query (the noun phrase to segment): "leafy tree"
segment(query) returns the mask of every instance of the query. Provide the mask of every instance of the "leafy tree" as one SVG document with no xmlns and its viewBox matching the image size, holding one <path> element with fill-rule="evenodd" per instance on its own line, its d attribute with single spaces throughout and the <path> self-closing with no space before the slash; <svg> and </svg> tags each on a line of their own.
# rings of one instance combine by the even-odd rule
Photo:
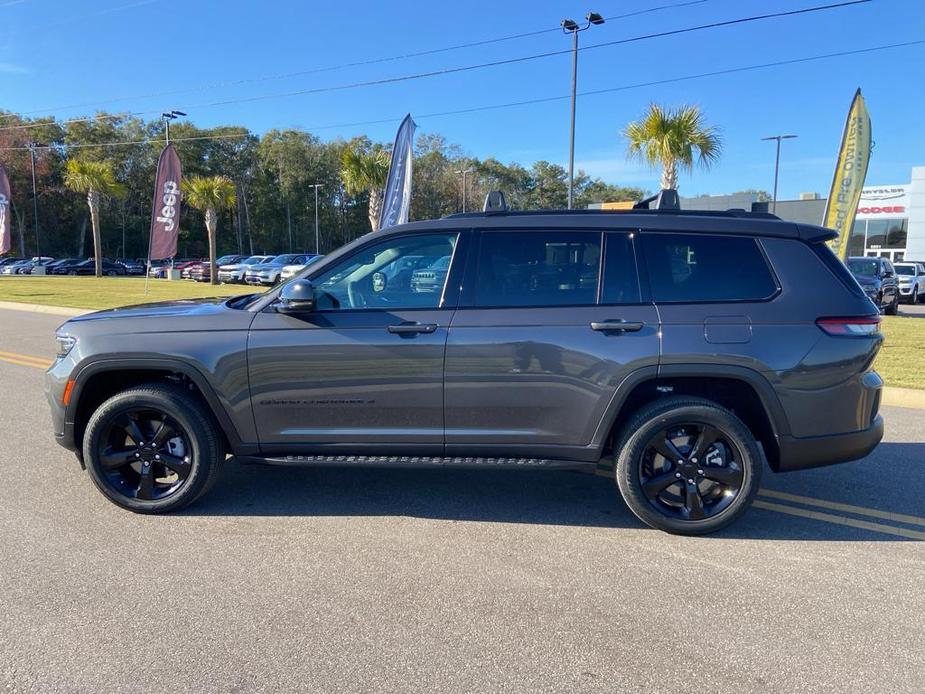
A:
<svg viewBox="0 0 925 694">
<path fill-rule="evenodd" d="M 679 168 L 688 172 L 692 170 L 695 160 L 702 168 L 707 169 L 718 160 L 722 149 L 722 141 L 716 127 L 706 125 L 703 115 L 698 106 L 682 106 L 675 109 L 663 107 L 653 103 L 640 120 L 628 124 L 622 134 L 629 140 L 628 157 L 642 160 L 653 168 L 662 166 L 661 189 L 677 189 Z"/>
<path fill-rule="evenodd" d="M 67 187 L 74 192 L 86 194 L 92 225 L 96 277 L 102 276 L 102 244 L 100 228 L 100 203 L 103 198 L 120 198 L 125 195 L 125 187 L 117 181 L 111 163 L 101 161 L 87 161 L 79 159 L 71 159 L 67 162 L 64 182 Z"/>
<path fill-rule="evenodd" d="M 203 176 L 195 175 L 182 181 L 182 189 L 184 197 L 188 205 L 203 212 L 205 216 L 205 225 L 207 230 L 210 262 L 210 282 L 217 285 L 218 281 L 215 262 L 216 258 L 216 240 L 219 212 L 233 208 L 236 203 L 236 188 L 234 182 L 224 176 Z"/>
<path fill-rule="evenodd" d="M 387 182 L 390 160 L 389 154 L 379 145 L 367 148 L 356 147 L 347 149 L 343 152 L 340 173 L 346 193 L 353 195 L 368 194 L 368 218 L 372 231 L 378 231 L 383 201 L 383 190 Z"/>
</svg>

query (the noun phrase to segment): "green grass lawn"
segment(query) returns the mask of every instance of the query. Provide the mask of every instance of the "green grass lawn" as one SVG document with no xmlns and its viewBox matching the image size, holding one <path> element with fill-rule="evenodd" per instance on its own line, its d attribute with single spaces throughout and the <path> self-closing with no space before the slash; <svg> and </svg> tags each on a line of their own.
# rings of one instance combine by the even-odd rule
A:
<svg viewBox="0 0 925 694">
<path fill-rule="evenodd" d="M 256 289 L 243 285 L 213 285 L 185 280 L 149 280 L 146 294 L 144 277 L 121 278 L 117 277 L 60 277 L 2 276 L 0 280 L 0 301 L 8 301 L 91 309 L 102 309 L 135 304 L 177 299 L 195 298 L 253 293 Z"/>
<path fill-rule="evenodd" d="M 0 301 L 9 301 L 93 309 L 101 309 L 127 305 L 175 299 L 233 295 L 251 293 L 254 289 L 241 285 L 223 285 L 215 286 L 187 281 L 150 280 L 148 294 L 144 293 L 144 278 L 32 277 L 21 277 L 0 277 Z M 874 366 L 888 385 L 925 390 L 925 316 L 884 316 L 882 326 L 886 340 Z"/>
</svg>

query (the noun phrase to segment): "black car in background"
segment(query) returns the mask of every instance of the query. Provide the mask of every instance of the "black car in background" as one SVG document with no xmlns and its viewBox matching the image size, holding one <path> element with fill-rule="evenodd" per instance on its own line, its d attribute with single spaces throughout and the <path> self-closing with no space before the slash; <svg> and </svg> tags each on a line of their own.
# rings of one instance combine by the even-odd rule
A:
<svg viewBox="0 0 925 694">
<path fill-rule="evenodd" d="M 890 315 L 896 315 L 898 310 L 899 296 L 898 283 L 895 270 L 890 260 L 876 257 L 848 257 L 846 264 L 849 270 L 860 285 L 864 292 L 875 304 L 882 311 Z"/>
<path fill-rule="evenodd" d="M 126 269 L 126 274 L 134 276 L 139 275 L 144 275 L 145 271 L 145 267 L 144 260 L 140 261 L 127 258 L 118 258 L 115 263 L 121 264 Z"/>
<path fill-rule="evenodd" d="M 95 275 L 95 264 L 94 259 L 90 259 L 59 265 L 52 269 L 51 274 L 60 275 Z M 102 274 L 108 276 L 122 276 L 126 275 L 126 269 L 122 264 L 114 262 L 108 259 L 103 259 L 102 264 Z"/>
</svg>

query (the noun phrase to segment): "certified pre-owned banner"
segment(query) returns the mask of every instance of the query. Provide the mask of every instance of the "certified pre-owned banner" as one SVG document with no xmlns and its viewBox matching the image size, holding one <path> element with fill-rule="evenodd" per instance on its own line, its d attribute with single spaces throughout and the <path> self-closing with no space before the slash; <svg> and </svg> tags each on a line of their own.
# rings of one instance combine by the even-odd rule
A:
<svg viewBox="0 0 925 694">
<path fill-rule="evenodd" d="M 160 156 L 157 169 L 155 190 L 151 220 L 150 233 L 149 259 L 169 259 L 176 255 L 179 226 L 181 170 L 180 162 L 173 145 L 167 144 Z"/>
<path fill-rule="evenodd" d="M 403 120 L 398 130 L 392 152 L 380 219 L 380 230 L 408 222 L 411 200 L 413 144 L 416 125 L 409 113 Z"/>
<path fill-rule="evenodd" d="M 869 114 L 859 88 L 851 105 L 842 139 L 832 186 L 826 205 L 823 221 L 823 225 L 837 231 L 839 236 L 833 243 L 833 249 L 840 258 L 845 259 L 848 247 L 848 242 L 854 222 L 869 163 L 871 147 L 871 124 Z"/>
<path fill-rule="evenodd" d="M 8 176 L 4 167 L 0 164 L 0 255 L 4 254 L 10 251 L 11 247 L 11 191 Z"/>
</svg>

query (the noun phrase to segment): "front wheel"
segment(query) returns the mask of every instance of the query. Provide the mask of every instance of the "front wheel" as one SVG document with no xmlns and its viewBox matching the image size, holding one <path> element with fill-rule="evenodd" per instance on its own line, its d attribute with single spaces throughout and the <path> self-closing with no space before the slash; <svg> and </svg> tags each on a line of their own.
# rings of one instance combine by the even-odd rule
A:
<svg viewBox="0 0 925 694">
<path fill-rule="evenodd" d="M 641 520 L 653 528 L 684 535 L 700 535 L 716 531 L 733 522 L 749 507 L 758 489 L 762 468 L 762 458 L 754 437 L 744 423 L 730 411 L 706 399 L 690 397 L 673 397 L 651 403 L 636 413 L 626 425 L 617 445 L 615 471 L 618 488 L 631 511 Z"/>
<path fill-rule="evenodd" d="M 885 310 L 885 314 L 895 316 L 898 312 L 899 296 L 898 291 L 894 296 L 892 301 Z"/>
<path fill-rule="evenodd" d="M 224 459 L 224 451 L 220 434 L 204 406 L 179 387 L 165 384 L 150 384 L 126 390 L 104 402 L 90 418 L 83 441 L 83 459 L 93 482 L 109 500 L 125 509 L 140 513 L 161 513 L 176 510 L 194 501 L 211 486 Z"/>
</svg>

